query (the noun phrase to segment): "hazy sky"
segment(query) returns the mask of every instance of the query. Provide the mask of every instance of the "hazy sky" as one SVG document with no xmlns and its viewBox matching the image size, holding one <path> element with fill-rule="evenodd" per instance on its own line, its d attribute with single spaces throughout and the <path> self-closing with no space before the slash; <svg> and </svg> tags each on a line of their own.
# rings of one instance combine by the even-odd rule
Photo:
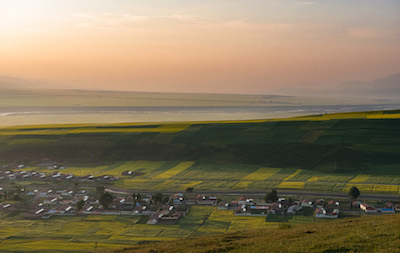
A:
<svg viewBox="0 0 400 253">
<path fill-rule="evenodd" d="M 151 91 L 266 93 L 271 90 L 290 87 L 323 87 L 351 80 L 370 80 L 400 72 L 400 0 L 317 0 L 313 1 L 289 0 L 163 0 L 0 0 L 0 75 L 42 80 L 50 83 L 49 87 Z"/>
</svg>

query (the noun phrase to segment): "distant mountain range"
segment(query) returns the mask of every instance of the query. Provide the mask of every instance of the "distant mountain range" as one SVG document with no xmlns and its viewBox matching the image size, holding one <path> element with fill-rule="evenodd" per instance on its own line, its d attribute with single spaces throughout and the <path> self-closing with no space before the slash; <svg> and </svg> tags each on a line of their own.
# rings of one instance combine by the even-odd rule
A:
<svg viewBox="0 0 400 253">
<path fill-rule="evenodd" d="M 400 98 L 400 73 L 397 73 L 384 78 L 376 79 L 372 81 L 365 82 L 361 81 L 352 81 L 341 83 L 335 87 L 318 89 L 302 88 L 284 88 L 275 90 L 271 93 L 277 94 L 295 96 L 312 96 L 357 97 L 374 98 L 391 100 Z M 28 80 L 14 77 L 0 76 L 0 89 L 26 89 L 45 88 L 49 88 L 49 85 L 44 82 Z"/>
<path fill-rule="evenodd" d="M 357 82 L 359 81 L 346 82 L 339 86 L 339 92 L 343 92 L 346 94 L 356 96 L 364 96 L 375 97 L 400 98 L 400 73 L 396 73 L 398 74 L 391 75 L 387 77 L 378 79 L 368 82 Z"/>
<path fill-rule="evenodd" d="M 376 79 L 372 81 L 352 81 L 344 82 L 334 86 L 318 88 L 286 88 L 278 89 L 273 92 L 275 94 L 287 95 L 292 96 L 307 96 L 340 97 L 372 98 L 377 99 L 381 101 L 392 102 L 397 101 L 400 97 L 400 73 L 397 73 L 384 78 Z"/>
<path fill-rule="evenodd" d="M 4 76 L 0 76 L 0 89 L 27 89 L 42 88 L 46 88 L 46 84 L 44 82 L 28 80 L 14 77 Z"/>
</svg>

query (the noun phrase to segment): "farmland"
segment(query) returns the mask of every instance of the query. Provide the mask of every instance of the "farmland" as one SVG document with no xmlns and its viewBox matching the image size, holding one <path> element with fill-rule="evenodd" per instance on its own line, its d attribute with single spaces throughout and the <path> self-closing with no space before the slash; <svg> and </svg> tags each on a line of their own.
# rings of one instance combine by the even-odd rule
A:
<svg viewBox="0 0 400 253">
<path fill-rule="evenodd" d="M 126 162 L 119 162 L 106 166 L 82 167 L 67 167 L 59 171 L 66 174 L 73 174 L 79 176 L 91 175 L 96 176 L 106 175 L 118 176 L 119 180 L 113 183 L 109 183 L 106 185 L 118 187 L 133 191 L 146 191 L 150 192 L 159 191 L 169 192 L 184 191 L 187 187 L 192 187 L 197 191 L 210 191 L 245 192 L 266 191 L 273 188 L 282 189 L 292 189 L 308 191 L 329 192 L 347 192 L 352 186 L 356 186 L 364 193 L 374 193 L 399 194 L 400 175 L 383 175 L 343 173 L 327 173 L 308 170 L 260 167 L 255 165 L 218 165 L 201 162 L 143 161 L 128 161 Z M 58 170 L 38 167 L 27 167 L 19 170 L 52 173 Z M 139 172 L 144 174 L 134 177 L 120 174 L 128 170 L 134 172 Z M 26 185 L 38 183 L 34 181 L 21 181 Z M 67 182 L 61 182 L 62 185 L 72 184 Z"/>
<path fill-rule="evenodd" d="M 191 186 L 198 190 L 232 191 L 262 191 L 274 188 L 313 191 L 326 191 L 345 192 L 353 186 L 359 187 L 363 192 L 399 194 L 400 175 L 399 166 L 400 149 L 398 148 L 400 121 L 398 111 L 364 112 L 321 115 L 274 120 L 261 120 L 225 122 L 196 122 L 153 124 L 136 123 L 112 124 L 43 125 L 39 126 L 9 127 L 0 129 L 0 158 L 3 164 L 24 164 L 30 166 L 24 169 L 50 173 L 55 171 L 39 165 L 44 158 L 60 161 L 65 167 L 62 173 L 71 173 L 78 176 L 94 175 L 92 176 L 111 175 L 121 177 L 113 186 L 131 190 L 154 191 L 181 191 Z M 132 177 L 120 175 L 127 170 L 139 172 L 140 176 Z"/>
<path fill-rule="evenodd" d="M 147 225 L 142 222 L 142 216 L 85 216 L 63 217 L 54 217 L 48 220 L 24 220 L 19 213 L 6 213 L 0 217 L 0 251 L 13 250 L 11 251 L 35 250 L 41 252 L 48 250 L 55 251 L 85 251 L 99 249 L 113 249 L 131 246 L 141 242 L 168 241 L 191 236 L 199 236 L 214 233 L 222 233 L 253 229 L 274 229 L 278 227 L 278 223 L 272 222 L 265 222 L 265 217 L 241 217 L 233 215 L 233 211 L 219 210 L 215 207 L 205 206 L 196 206 L 191 208 L 189 214 L 175 225 Z"/>
</svg>

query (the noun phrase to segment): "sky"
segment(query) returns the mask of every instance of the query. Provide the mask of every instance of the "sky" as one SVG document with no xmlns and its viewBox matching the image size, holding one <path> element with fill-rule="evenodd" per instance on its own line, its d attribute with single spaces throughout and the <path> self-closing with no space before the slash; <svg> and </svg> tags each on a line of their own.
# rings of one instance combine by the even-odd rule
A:
<svg viewBox="0 0 400 253">
<path fill-rule="evenodd" d="M 262 94 L 281 89 L 332 87 L 346 81 L 368 81 L 400 72 L 400 1 L 396 0 L 245 0 L 37 0 L 0 0 L 0 76 L 15 77 L 44 82 L 47 88 L 119 90 L 169 92 L 235 93 Z"/>
</svg>

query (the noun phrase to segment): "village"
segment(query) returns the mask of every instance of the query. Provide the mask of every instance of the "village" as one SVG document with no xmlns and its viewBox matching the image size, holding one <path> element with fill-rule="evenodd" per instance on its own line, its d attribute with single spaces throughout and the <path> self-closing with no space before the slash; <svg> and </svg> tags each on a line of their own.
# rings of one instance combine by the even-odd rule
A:
<svg viewBox="0 0 400 253">
<path fill-rule="evenodd" d="M 98 186 L 94 189 L 43 189 L 28 190 L 17 185 L 14 197 L 6 196 L 10 191 L 0 187 L 1 202 L 0 207 L 0 212 L 19 212 L 24 213 L 24 219 L 47 219 L 53 216 L 96 215 L 119 215 L 130 216 L 139 215 L 148 217 L 147 224 L 174 224 L 186 215 L 194 205 L 203 205 L 214 206 L 219 210 L 232 210 L 233 215 L 244 216 L 286 217 L 297 215 L 302 215 L 304 210 L 311 211 L 314 217 L 318 219 L 333 219 L 340 218 L 341 212 L 345 209 L 354 213 L 365 214 L 376 214 L 393 213 L 400 210 L 400 205 L 387 202 L 379 208 L 365 202 L 356 200 L 351 203 L 351 210 L 348 206 L 344 208 L 338 200 L 308 199 L 293 200 L 291 197 L 287 198 L 282 197 L 272 202 L 246 197 L 240 197 L 236 200 L 224 201 L 219 198 L 199 193 L 193 193 L 191 189 L 184 193 L 179 193 L 165 196 L 161 193 L 145 194 L 136 193 L 126 196 L 112 196 L 104 186 Z"/>
<path fill-rule="evenodd" d="M 118 180 L 117 176 L 106 175 L 96 176 L 88 175 L 79 177 L 73 174 L 60 173 L 65 167 L 49 162 L 48 169 L 55 171 L 50 173 L 32 171 L 24 171 L 24 165 L 20 165 L 13 168 L 2 167 L 0 171 L 0 182 L 8 182 L 7 186 L 0 187 L 0 212 L 22 212 L 25 219 L 47 219 L 53 216 L 98 215 L 139 215 L 148 217 L 147 224 L 174 224 L 186 215 L 194 205 L 203 205 L 214 206 L 219 210 L 232 210 L 232 214 L 239 216 L 259 216 L 272 217 L 288 217 L 299 215 L 311 214 L 315 219 L 335 219 L 340 218 L 343 211 L 355 214 L 378 214 L 393 213 L 400 210 L 400 203 L 394 204 L 388 201 L 378 207 L 364 201 L 352 199 L 349 206 L 349 199 L 331 199 L 327 201 L 321 198 L 310 199 L 297 196 L 299 200 L 294 200 L 291 195 L 287 198 L 277 196 L 276 190 L 267 193 L 264 199 L 259 197 L 246 197 L 240 196 L 232 200 L 223 195 L 217 197 L 193 192 L 193 188 L 187 188 L 185 193 L 178 193 L 164 196 L 161 192 L 143 194 L 137 193 L 112 195 L 113 191 L 109 190 L 103 185 Z M 144 173 L 126 170 L 122 172 L 121 176 L 137 177 Z M 25 180 L 32 180 L 39 183 L 30 185 L 29 189 L 15 183 Z M 61 182 L 71 182 L 68 187 L 62 188 L 66 184 L 56 185 Z M 79 186 L 80 182 L 90 183 L 83 186 Z M 45 186 L 39 182 L 46 182 Z"/>
</svg>

